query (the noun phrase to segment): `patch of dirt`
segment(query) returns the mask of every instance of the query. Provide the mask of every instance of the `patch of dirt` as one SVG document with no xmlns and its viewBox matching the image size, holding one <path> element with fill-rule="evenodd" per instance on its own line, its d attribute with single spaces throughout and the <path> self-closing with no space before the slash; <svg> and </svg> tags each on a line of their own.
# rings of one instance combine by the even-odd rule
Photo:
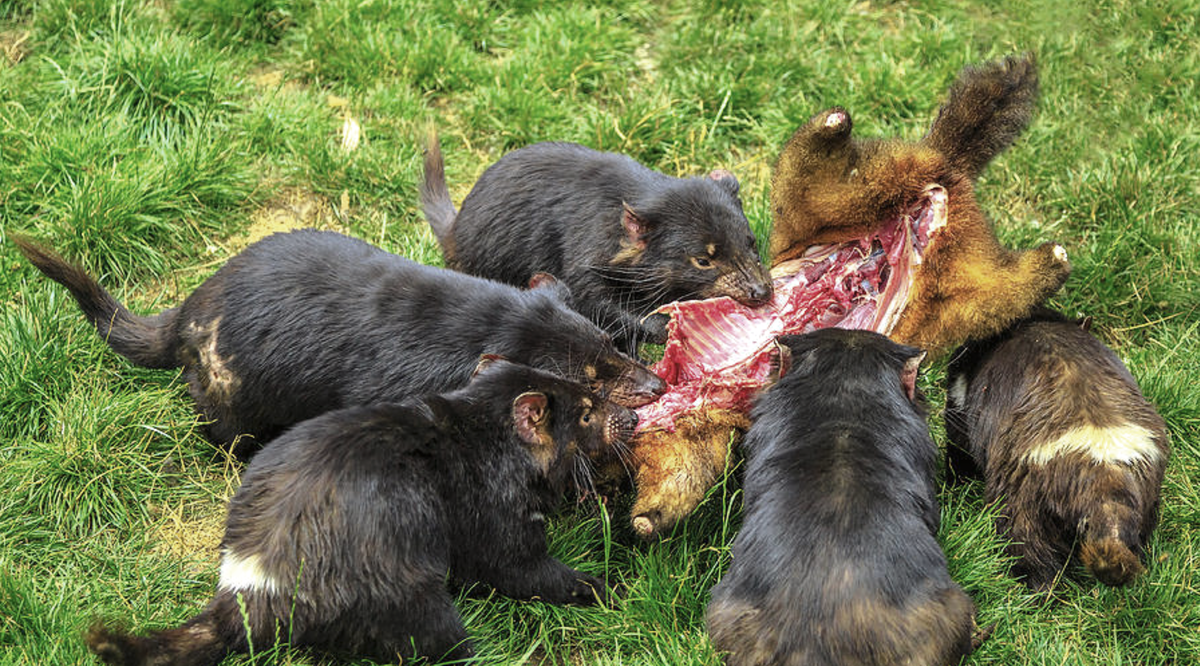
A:
<svg viewBox="0 0 1200 666">
<path fill-rule="evenodd" d="M 163 472 L 173 474 L 183 473 L 209 489 L 206 499 L 164 504 L 150 504 L 149 509 L 157 524 L 153 528 L 153 552 L 181 561 L 194 573 L 211 571 L 219 561 L 219 548 L 224 532 L 228 504 L 240 485 L 243 465 L 228 455 L 218 470 L 206 465 L 200 472 L 173 469 L 178 463 L 170 459 L 164 463 Z M 211 483 L 218 478 L 218 484 Z"/>
<path fill-rule="evenodd" d="M 161 522 L 155 527 L 153 552 L 190 563 L 198 569 L 211 569 L 219 560 L 218 550 L 224 531 L 226 503 L 222 502 L 198 509 L 193 506 L 190 510 L 182 506 L 162 507 Z"/>
<path fill-rule="evenodd" d="M 32 51 L 29 45 L 30 31 L 26 30 L 12 30 L 0 32 L 0 50 L 4 55 L 6 65 L 13 66 L 18 64 Z"/>
<path fill-rule="evenodd" d="M 284 69 L 271 65 L 263 65 L 248 71 L 247 79 L 257 88 L 264 90 L 275 89 L 291 92 L 302 90 L 304 86 L 296 79 L 288 76 Z"/>
<path fill-rule="evenodd" d="M 348 219 L 348 192 L 344 194 L 337 207 L 323 197 L 299 188 L 288 188 L 251 214 L 251 225 L 241 234 L 229 238 L 222 244 L 231 256 L 253 243 L 272 234 L 303 228 L 313 228 L 347 232 L 341 220 Z"/>
<path fill-rule="evenodd" d="M 350 218 L 349 192 L 343 192 L 337 204 L 301 188 L 292 187 L 284 189 L 258 209 L 250 213 L 250 225 L 242 231 L 225 238 L 206 238 L 206 254 L 208 259 L 192 265 L 182 267 L 160 278 L 141 285 L 133 285 L 124 295 L 125 304 L 138 313 L 155 312 L 179 305 L 199 284 L 232 257 L 251 244 L 274 233 L 304 228 L 314 228 L 348 233 L 343 221 Z"/>
</svg>

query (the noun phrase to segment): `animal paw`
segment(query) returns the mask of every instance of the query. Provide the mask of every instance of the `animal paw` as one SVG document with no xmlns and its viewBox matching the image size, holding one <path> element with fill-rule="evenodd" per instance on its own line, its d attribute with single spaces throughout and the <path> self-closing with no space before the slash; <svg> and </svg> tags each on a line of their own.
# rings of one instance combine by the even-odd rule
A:
<svg viewBox="0 0 1200 666">
<path fill-rule="evenodd" d="M 610 605 L 613 598 L 604 582 L 593 576 L 582 575 L 575 579 L 569 591 L 572 603 L 583 605 Z"/>
</svg>

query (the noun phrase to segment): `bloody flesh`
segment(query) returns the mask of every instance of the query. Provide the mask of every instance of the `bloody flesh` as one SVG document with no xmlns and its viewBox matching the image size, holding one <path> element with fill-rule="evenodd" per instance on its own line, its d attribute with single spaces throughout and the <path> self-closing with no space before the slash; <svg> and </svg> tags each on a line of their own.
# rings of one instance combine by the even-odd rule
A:
<svg viewBox="0 0 1200 666">
<path fill-rule="evenodd" d="M 802 257 L 779 264 L 772 270 L 774 295 L 770 303 L 753 309 L 726 297 L 668 304 L 658 311 L 669 314 L 668 337 L 661 360 L 652 368 L 670 387 L 660 400 L 638 409 L 638 431 L 657 429 L 674 430 L 675 418 L 681 413 L 706 408 L 748 412 L 753 394 L 778 376 L 777 336 L 803 333 L 830 326 L 871 330 L 887 335 L 897 323 L 908 301 L 913 278 L 931 241 L 944 225 L 946 217 L 946 192 L 938 185 L 928 187 L 918 202 L 869 236 L 844 243 L 810 247 Z"/>
</svg>

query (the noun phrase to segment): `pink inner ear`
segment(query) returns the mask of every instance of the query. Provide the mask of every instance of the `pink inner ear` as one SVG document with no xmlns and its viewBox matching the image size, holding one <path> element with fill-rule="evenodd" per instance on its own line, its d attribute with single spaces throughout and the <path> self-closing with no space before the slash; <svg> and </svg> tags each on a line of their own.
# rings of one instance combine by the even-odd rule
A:
<svg viewBox="0 0 1200 666">
<path fill-rule="evenodd" d="M 708 174 L 709 178 L 713 180 L 718 181 L 728 178 L 735 178 L 733 173 L 725 169 L 715 169 Z"/>
<path fill-rule="evenodd" d="M 906 361 L 905 365 L 900 377 L 902 386 L 910 401 L 916 401 L 916 382 L 921 362 L 926 358 L 926 352 L 922 352 L 917 355 L 910 358 Z"/>
<path fill-rule="evenodd" d="M 771 376 L 776 381 L 783 378 L 791 368 L 792 364 L 792 353 L 791 348 L 776 341 L 775 346 L 776 355 L 771 360 Z"/>
<path fill-rule="evenodd" d="M 513 408 L 514 425 L 520 438 L 528 444 L 538 444 L 542 440 L 538 428 L 545 418 L 547 401 L 545 394 L 534 392 L 526 392 L 514 399 Z"/>
<path fill-rule="evenodd" d="M 646 231 L 645 224 L 633 209 L 626 202 L 623 206 L 623 213 L 622 224 L 628 241 L 634 246 L 640 249 L 644 249 L 646 245 L 644 238 Z"/>
<path fill-rule="evenodd" d="M 537 289 L 543 287 L 549 287 L 558 284 L 558 279 L 553 275 L 547 272 L 538 272 L 531 276 L 528 285 L 529 289 Z"/>
</svg>

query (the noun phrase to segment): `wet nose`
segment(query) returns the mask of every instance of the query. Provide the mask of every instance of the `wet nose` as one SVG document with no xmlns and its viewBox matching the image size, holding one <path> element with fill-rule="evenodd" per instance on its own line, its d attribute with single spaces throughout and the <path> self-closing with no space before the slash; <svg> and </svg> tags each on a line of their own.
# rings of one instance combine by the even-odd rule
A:
<svg viewBox="0 0 1200 666">
<path fill-rule="evenodd" d="M 753 284 L 750 288 L 748 294 L 750 301 L 755 304 L 762 304 L 768 301 L 772 296 L 773 291 L 770 283 Z"/>
</svg>

